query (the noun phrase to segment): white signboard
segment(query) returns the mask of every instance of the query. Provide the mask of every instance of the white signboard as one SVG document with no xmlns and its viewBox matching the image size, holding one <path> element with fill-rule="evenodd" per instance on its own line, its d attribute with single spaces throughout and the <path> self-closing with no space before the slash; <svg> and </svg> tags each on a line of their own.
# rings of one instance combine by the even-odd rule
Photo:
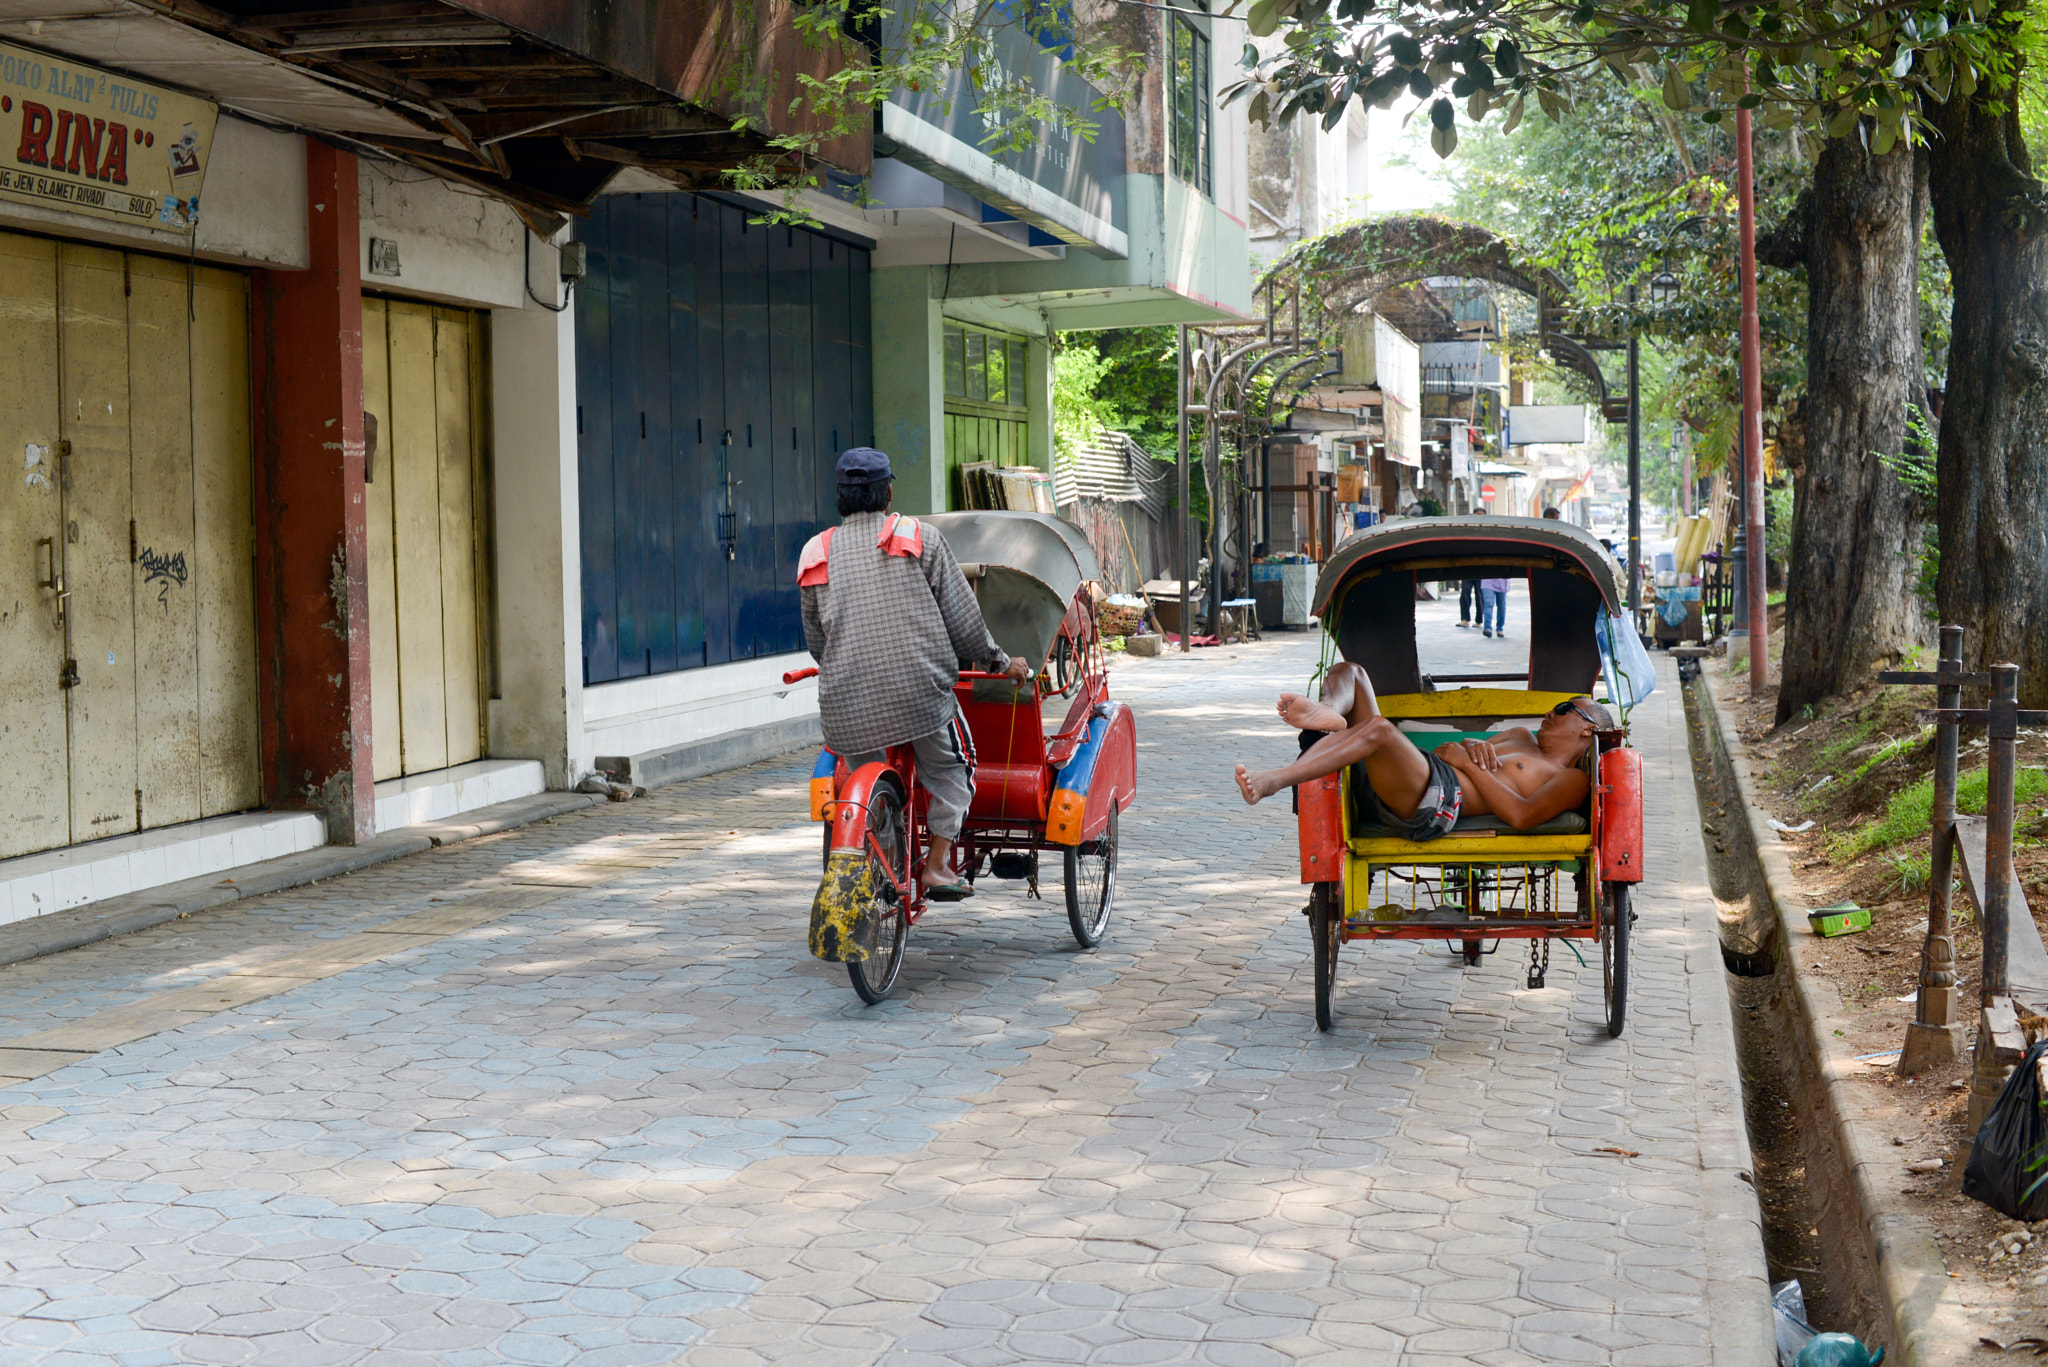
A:
<svg viewBox="0 0 2048 1367">
<path fill-rule="evenodd" d="M 1569 444 L 1584 443 L 1587 439 L 1587 409 L 1585 405 L 1513 405 L 1508 408 L 1507 445 L 1525 445 L 1543 443 Z"/>
<path fill-rule="evenodd" d="M 1469 426 L 1461 422 L 1450 425 L 1451 474 L 1454 479 L 1464 478 L 1469 472 L 1471 447 Z"/>
<path fill-rule="evenodd" d="M 0 198 L 178 232 L 191 232 L 199 214 L 200 192 L 217 116 L 216 106 L 206 101 L 40 52 L 0 43 L 0 136 L 14 141 L 13 161 L 0 163 Z"/>
</svg>

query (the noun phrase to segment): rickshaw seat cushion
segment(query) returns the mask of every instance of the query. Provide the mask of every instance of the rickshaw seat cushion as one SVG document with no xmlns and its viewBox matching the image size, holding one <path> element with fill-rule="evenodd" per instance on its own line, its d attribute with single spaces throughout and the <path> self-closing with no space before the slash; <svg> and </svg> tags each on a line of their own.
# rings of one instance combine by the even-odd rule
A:
<svg viewBox="0 0 2048 1367">
<path fill-rule="evenodd" d="M 1463 816 L 1455 824 L 1446 837 L 1492 832 L 1505 835 L 1541 836 L 1586 834 L 1591 829 L 1587 817 L 1581 812 L 1568 812 L 1525 830 L 1518 831 L 1500 818 L 1491 815 Z M 1402 838 L 1402 832 L 1379 824 L 1363 824 L 1354 822 L 1347 833 L 1354 839 L 1375 839 Z"/>
<path fill-rule="evenodd" d="M 1446 743 L 1479 740 L 1493 741 L 1500 739 L 1497 733 L 1484 730 L 1464 731 L 1451 730 L 1433 731 L 1411 731 L 1402 726 L 1403 733 L 1421 750 L 1434 751 Z"/>
</svg>

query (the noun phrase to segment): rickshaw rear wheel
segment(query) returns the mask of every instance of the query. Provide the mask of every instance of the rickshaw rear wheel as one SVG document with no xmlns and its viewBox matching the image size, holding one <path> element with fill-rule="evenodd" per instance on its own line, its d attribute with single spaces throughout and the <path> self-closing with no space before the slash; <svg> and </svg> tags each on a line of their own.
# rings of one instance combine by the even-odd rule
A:
<svg viewBox="0 0 2048 1367">
<path fill-rule="evenodd" d="M 1603 975 L 1603 997 L 1607 1015 L 1607 1034 L 1618 1038 L 1624 1030 L 1627 992 L 1630 925 L 1633 918 L 1630 906 L 1630 884 L 1610 882 L 1605 885 L 1606 899 L 1600 934 Z"/>
<path fill-rule="evenodd" d="M 1105 933 L 1110 920 L 1114 897 L 1118 841 L 1118 811 L 1112 804 L 1104 830 L 1097 840 L 1066 849 L 1064 857 L 1065 893 L 1071 931 L 1078 944 L 1085 949 L 1096 948 Z"/>
<path fill-rule="evenodd" d="M 868 806 L 868 828 L 877 846 L 888 855 L 886 864 L 871 848 L 868 857 L 875 896 L 857 934 L 869 957 L 846 964 L 851 985 L 866 1004 L 877 1004 L 889 995 L 900 973 L 907 943 L 908 915 L 914 875 L 907 855 L 908 825 L 902 791 L 897 783 L 886 778 L 873 787 Z"/>
<path fill-rule="evenodd" d="M 1339 904 L 1340 883 L 1317 883 L 1312 885 L 1309 915 L 1313 945 L 1315 1016 L 1319 1031 L 1328 1032 L 1333 1029 L 1333 1000 L 1338 954 L 1341 947 L 1344 921 Z"/>
</svg>

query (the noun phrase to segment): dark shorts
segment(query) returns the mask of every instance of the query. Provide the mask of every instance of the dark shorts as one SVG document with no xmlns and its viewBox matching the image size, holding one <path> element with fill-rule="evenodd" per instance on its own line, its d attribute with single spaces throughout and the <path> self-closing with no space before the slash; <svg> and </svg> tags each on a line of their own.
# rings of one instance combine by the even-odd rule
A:
<svg viewBox="0 0 2048 1367">
<path fill-rule="evenodd" d="M 1458 820 L 1462 802 L 1462 794 L 1457 773 L 1433 751 L 1423 751 L 1431 774 L 1412 817 L 1402 818 L 1387 809 L 1368 784 L 1363 795 L 1368 809 L 1380 823 L 1401 832 L 1404 839 L 1417 842 L 1431 841 L 1446 835 Z M 1364 784 L 1363 764 L 1354 771 L 1354 782 Z"/>
</svg>

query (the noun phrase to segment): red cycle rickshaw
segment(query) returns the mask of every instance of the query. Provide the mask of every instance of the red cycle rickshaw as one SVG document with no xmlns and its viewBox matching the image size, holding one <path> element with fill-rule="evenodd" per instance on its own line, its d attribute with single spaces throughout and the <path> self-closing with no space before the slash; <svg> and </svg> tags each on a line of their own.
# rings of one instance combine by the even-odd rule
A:
<svg viewBox="0 0 2048 1367">
<path fill-rule="evenodd" d="M 1085 949 L 1097 945 L 1107 928 L 1114 898 L 1120 814 L 1135 793 L 1135 727 L 1129 708 L 1111 700 L 1089 583 L 1099 577 L 1093 552 L 1079 530 L 1057 518 L 1022 512 L 961 512 L 932 515 L 924 520 L 944 535 L 974 591 L 991 633 L 1007 653 L 1034 662 L 1034 680 L 1020 685 L 1001 675 L 964 671 L 954 689 L 977 753 L 975 795 L 954 850 L 952 871 L 972 882 L 981 875 L 1026 881 L 1031 896 L 1038 896 L 1039 854 L 1055 851 L 1062 857 L 1067 914 L 1074 939 Z M 821 753 L 810 784 L 812 818 L 824 824 L 825 872 L 811 911 L 810 948 L 821 960 L 845 962 L 854 990 L 869 1004 L 887 997 L 900 975 L 908 933 L 927 909 L 920 876 L 927 856 L 926 800 L 917 782 L 915 754 L 907 743 L 853 772 L 829 749 Z M 1054 696 L 1070 700 L 1058 730 L 1045 733 L 1045 703 Z M 816 675 L 808 669 L 784 675 L 785 683 Z"/>
<path fill-rule="evenodd" d="M 1641 753 L 1629 747 L 1625 710 L 1653 688 L 1653 672 L 1632 636 L 1613 562 L 1592 535 L 1568 522 L 1503 516 L 1467 516 L 1387 522 L 1350 537 L 1321 569 L 1312 606 L 1336 653 L 1366 668 L 1381 712 L 1421 747 L 1489 737 L 1507 726 L 1536 726 L 1546 711 L 1591 692 L 1625 709 L 1620 727 L 1598 732 L 1583 761 L 1591 782 L 1585 807 L 1521 831 L 1492 816 L 1464 816 L 1441 838 L 1420 844 L 1382 825 L 1363 799 L 1364 773 L 1341 772 L 1300 784 L 1296 795 L 1302 882 L 1310 885 L 1316 1025 L 1331 1030 L 1338 950 L 1347 942 L 1415 939 L 1448 940 L 1469 966 L 1480 962 L 1486 941 L 1529 940 L 1528 987 L 1544 985 L 1551 940 L 1598 942 L 1608 1034 L 1621 1034 L 1626 1011 L 1632 891 L 1644 875 Z M 1528 579 L 1532 635 L 1528 665 L 1510 674 L 1425 675 L 1416 644 L 1416 583 L 1425 580 L 1498 576 Z"/>
</svg>

